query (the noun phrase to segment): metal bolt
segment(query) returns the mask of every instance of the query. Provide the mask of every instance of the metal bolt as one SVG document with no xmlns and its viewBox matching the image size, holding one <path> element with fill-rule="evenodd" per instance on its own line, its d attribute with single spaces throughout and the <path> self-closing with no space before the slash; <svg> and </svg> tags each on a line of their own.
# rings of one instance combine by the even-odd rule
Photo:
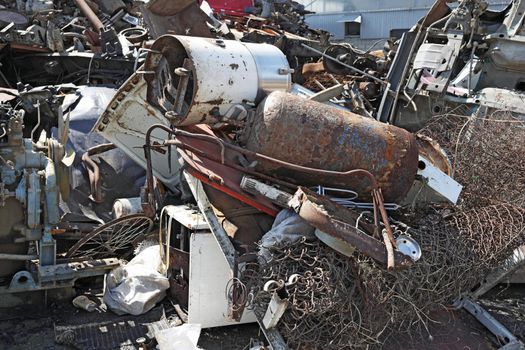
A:
<svg viewBox="0 0 525 350">
<path fill-rule="evenodd" d="M 179 76 L 188 76 L 190 72 L 188 69 L 181 67 L 174 69 L 174 73 Z"/>
</svg>

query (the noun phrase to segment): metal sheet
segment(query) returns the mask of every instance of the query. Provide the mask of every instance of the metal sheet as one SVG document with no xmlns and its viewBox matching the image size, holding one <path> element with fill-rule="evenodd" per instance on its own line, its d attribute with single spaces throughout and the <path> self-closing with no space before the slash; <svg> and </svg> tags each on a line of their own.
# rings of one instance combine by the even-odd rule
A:
<svg viewBox="0 0 525 350">
<path fill-rule="evenodd" d="M 146 100 L 146 84 L 140 73 L 136 73 L 129 78 L 118 91 L 93 127 L 93 132 L 101 133 L 106 139 L 117 145 L 119 149 L 125 153 L 142 167 L 146 169 L 146 162 L 143 149 L 146 131 L 154 124 L 162 124 L 167 126 L 168 122 L 159 111 L 151 106 Z M 179 182 L 179 167 L 177 153 L 172 151 L 171 158 L 171 169 L 168 155 L 157 152 L 152 152 L 153 174 L 162 181 L 169 189 L 175 190 Z M 153 141 L 160 142 L 168 138 L 168 134 L 160 129 L 153 132 Z"/>
<path fill-rule="evenodd" d="M 252 323 L 256 322 L 253 312 L 246 310 L 240 322 L 236 322 L 228 319 L 228 301 L 224 292 L 228 282 L 233 276 L 217 242 L 212 233 L 206 232 L 199 232 L 191 235 L 190 240 L 190 255 L 189 288 L 188 322 L 201 324 L 203 328 L 217 327 L 237 324 L 241 323 Z"/>
</svg>

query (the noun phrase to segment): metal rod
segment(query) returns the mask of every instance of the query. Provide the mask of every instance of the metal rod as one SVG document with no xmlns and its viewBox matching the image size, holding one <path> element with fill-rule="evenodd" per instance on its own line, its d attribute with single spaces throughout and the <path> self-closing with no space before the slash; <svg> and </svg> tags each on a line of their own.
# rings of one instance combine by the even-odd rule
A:
<svg viewBox="0 0 525 350">
<path fill-rule="evenodd" d="M 379 188 L 379 187 L 375 178 L 370 172 L 362 169 L 357 169 L 344 172 L 318 169 L 299 165 L 287 162 L 245 149 L 241 147 L 226 143 L 220 139 L 214 136 L 193 133 L 177 129 L 167 129 L 174 135 L 198 139 L 214 143 L 224 148 L 228 148 L 250 157 L 261 159 L 287 168 L 296 171 L 321 176 L 335 176 L 339 177 L 358 176 L 363 176 L 369 179 L 374 189 Z M 163 145 L 177 144 L 178 140 L 166 140 Z"/>
<path fill-rule="evenodd" d="M 11 260 L 22 261 L 33 260 L 38 259 L 38 255 L 22 255 L 14 254 L 0 253 L 0 260 Z"/>
<path fill-rule="evenodd" d="M 75 3 L 80 10 L 92 25 L 94 30 L 99 34 L 100 30 L 104 28 L 104 26 L 102 22 L 95 13 L 89 6 L 86 2 L 85 0 L 74 0 Z"/>
<path fill-rule="evenodd" d="M 37 108 L 37 123 L 34 127 L 31 132 L 31 138 L 33 141 L 34 133 L 36 132 L 40 125 L 41 121 L 40 101 L 37 101 L 37 104 L 35 105 Z"/>
</svg>

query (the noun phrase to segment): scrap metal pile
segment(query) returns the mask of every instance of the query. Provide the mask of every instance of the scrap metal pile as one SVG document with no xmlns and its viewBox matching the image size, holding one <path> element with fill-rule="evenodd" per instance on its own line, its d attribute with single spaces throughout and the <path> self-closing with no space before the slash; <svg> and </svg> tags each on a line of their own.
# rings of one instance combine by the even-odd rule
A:
<svg viewBox="0 0 525 350">
<path fill-rule="evenodd" d="M 485 1 L 464 0 L 449 8 L 449 1 L 438 0 L 425 17 L 399 40 L 363 51 L 344 43 L 330 43 L 329 34 L 306 26 L 304 6 L 292 1 L 235 1 L 7 0 L 0 11 L 0 294 L 14 295 L 24 303 L 32 293 L 74 286 L 76 279 L 107 274 L 104 299 L 112 310 L 137 310 L 139 304 L 119 300 L 119 286 L 126 288 L 126 274 L 148 260 L 158 278 L 150 284 L 154 298 L 139 305 L 144 313 L 164 297 L 164 291 L 190 313 L 198 297 L 190 292 L 200 282 L 192 259 L 198 235 L 211 231 L 226 262 L 229 277 L 218 288 L 226 292 L 227 307 L 221 313 L 238 322 L 253 316 L 273 349 L 384 348 L 396 336 L 431 337 L 437 311 L 463 308 L 474 315 L 495 337 L 497 344 L 518 347 L 524 345 L 509 330 L 492 318 L 475 301 L 525 262 L 520 249 L 525 243 L 524 1 L 516 0 L 501 12 L 491 11 Z M 130 260 L 135 247 L 138 255 L 126 267 L 119 259 Z"/>
</svg>

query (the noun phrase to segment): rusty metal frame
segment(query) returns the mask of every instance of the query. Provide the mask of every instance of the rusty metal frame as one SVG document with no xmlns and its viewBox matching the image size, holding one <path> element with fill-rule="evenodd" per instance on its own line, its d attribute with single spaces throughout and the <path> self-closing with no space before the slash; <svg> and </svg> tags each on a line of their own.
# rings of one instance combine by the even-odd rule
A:
<svg viewBox="0 0 525 350">
<path fill-rule="evenodd" d="M 385 265 L 390 269 L 394 268 L 399 269 L 406 268 L 412 265 L 413 261 L 409 256 L 405 255 L 398 251 L 394 251 L 392 246 L 387 245 L 389 241 L 384 230 L 382 236 L 384 244 L 379 240 L 365 233 L 366 232 L 374 232 L 377 227 L 377 222 L 373 225 L 359 222 L 359 214 L 337 204 L 326 197 L 319 195 L 304 188 L 300 188 L 289 202 L 290 206 L 305 220 L 311 225 L 329 235 L 354 247 L 360 252 Z M 396 262 L 394 266 L 389 264 L 391 259 Z"/>
<path fill-rule="evenodd" d="M 374 234 L 378 237 L 382 238 L 386 248 L 387 256 L 386 264 L 389 270 L 395 269 L 396 254 L 401 260 L 401 267 L 408 264 L 405 260 L 406 256 L 395 251 L 396 243 L 391 226 L 390 226 L 387 213 L 385 209 L 383 196 L 380 188 L 375 178 L 369 171 L 362 169 L 357 169 L 344 172 L 332 171 L 307 167 L 294 164 L 251 151 L 247 150 L 243 148 L 226 142 L 215 136 L 195 133 L 190 132 L 175 128 L 169 128 L 163 125 L 154 125 L 147 131 L 146 136 L 145 154 L 147 162 L 147 184 L 148 202 L 151 208 L 154 208 L 152 167 L 151 162 L 151 148 L 158 148 L 175 146 L 180 148 L 189 150 L 198 155 L 232 167 L 249 174 L 253 174 L 254 171 L 226 161 L 225 153 L 227 149 L 255 159 L 264 160 L 278 165 L 282 167 L 297 171 L 319 176 L 324 176 L 328 175 L 332 176 L 349 177 L 355 176 L 365 178 L 370 182 L 372 188 L 371 193 L 374 205 Z M 190 146 L 177 139 L 166 140 L 163 144 L 156 146 L 151 145 L 151 132 L 157 128 L 162 129 L 175 136 L 191 138 L 215 144 L 220 147 L 220 158 L 217 159 L 207 153 Z M 385 229 L 380 233 L 378 232 L 380 220 L 384 223 Z M 269 177 L 269 179 L 277 183 L 282 183 L 282 181 Z M 255 175 L 268 179 L 264 174 L 256 173 Z M 297 186 L 293 185 L 291 186 L 297 189 Z"/>
</svg>

